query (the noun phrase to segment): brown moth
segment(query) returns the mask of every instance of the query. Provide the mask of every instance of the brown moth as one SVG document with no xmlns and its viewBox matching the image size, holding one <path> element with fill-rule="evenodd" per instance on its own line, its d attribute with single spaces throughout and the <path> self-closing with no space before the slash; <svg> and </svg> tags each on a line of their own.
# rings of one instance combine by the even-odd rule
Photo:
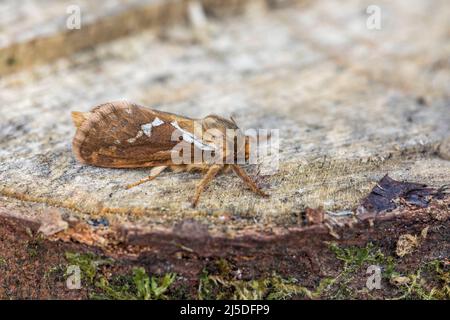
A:
<svg viewBox="0 0 450 320">
<path fill-rule="evenodd" d="M 204 177 L 197 186 L 192 202 L 194 208 L 197 204 L 200 196 L 210 181 L 221 171 L 227 171 L 231 168 L 252 191 L 262 196 L 267 196 L 237 163 L 237 157 L 238 150 L 235 144 L 231 148 L 226 133 L 226 129 L 239 130 L 235 122 L 215 115 L 209 115 L 202 119 L 193 119 L 166 112 L 155 110 L 126 102 L 111 102 L 95 107 L 89 112 L 72 112 L 72 118 L 77 130 L 73 142 L 73 152 L 78 160 L 83 163 L 100 167 L 113 168 L 133 168 L 152 167 L 149 176 L 135 183 L 128 185 L 128 189 L 152 180 L 167 168 L 171 169 L 176 172 L 197 170 L 205 172 Z M 217 163 L 207 161 L 185 164 L 174 163 L 172 156 L 173 150 L 180 143 L 189 145 L 192 155 L 199 150 L 213 150 L 212 153 L 217 152 L 219 157 L 236 159 L 234 163 L 225 162 Z M 243 145 L 245 160 L 249 159 L 249 137 L 244 137 L 245 141 Z M 215 140 L 210 136 L 197 134 L 195 123 L 200 124 L 201 132 L 215 132 Z M 220 145 L 213 144 L 217 140 L 217 136 L 225 142 Z M 178 141 L 172 137 L 178 135 Z"/>
</svg>

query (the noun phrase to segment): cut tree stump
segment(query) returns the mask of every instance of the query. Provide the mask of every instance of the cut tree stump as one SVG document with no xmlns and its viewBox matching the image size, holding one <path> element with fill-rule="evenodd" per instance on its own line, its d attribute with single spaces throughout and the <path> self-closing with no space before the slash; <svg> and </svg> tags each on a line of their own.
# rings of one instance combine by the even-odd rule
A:
<svg viewBox="0 0 450 320">
<path fill-rule="evenodd" d="M 446 1 L 417 1 L 413 7 L 406 1 L 378 1 L 381 8 L 381 30 L 371 30 L 366 27 L 368 1 L 289 1 L 284 6 L 275 1 L 203 1 L 206 24 L 196 23 L 192 1 L 119 1 L 114 8 L 79 0 L 69 2 L 79 4 L 86 16 L 86 27 L 68 32 L 65 28 L 66 3 L 39 0 L 37 12 L 22 12 L 18 5 L 7 4 L 9 22 L 1 24 L 0 51 L 0 239 L 3 250 L 8 250 L 8 243 L 36 237 L 39 229 L 44 235 L 44 247 L 60 256 L 67 248 L 97 252 L 159 272 L 175 271 L 193 279 L 198 276 L 208 259 L 229 258 L 244 264 L 248 274 L 257 274 L 280 267 L 283 272 L 314 281 L 325 272 L 321 267 L 331 257 L 326 244 L 333 240 L 343 245 L 364 245 L 370 241 L 378 241 L 393 250 L 399 236 L 406 233 L 417 234 L 429 225 L 430 229 L 427 257 L 450 257 L 448 199 L 421 209 L 405 205 L 388 212 L 367 213 L 359 205 L 386 173 L 395 180 L 423 183 L 436 189 L 450 182 L 450 26 L 450 7 Z M 257 175 L 258 184 L 270 194 L 270 198 L 259 198 L 245 188 L 234 174 L 219 175 L 204 193 L 196 210 L 188 206 L 200 174 L 166 172 L 151 182 L 127 191 L 124 186 L 147 176 L 149 169 L 127 170 L 97 168 L 77 163 L 71 150 L 71 142 L 75 132 L 70 111 L 87 111 L 101 103 L 123 99 L 154 108 L 193 117 L 202 117 L 212 113 L 234 118 L 241 128 L 280 129 L 279 169 L 272 175 Z M 259 166 L 248 166 L 246 170 L 256 177 Z M 28 17 L 26 25 L 19 22 L 22 16 Z M 442 212 L 438 219 L 432 214 Z"/>
</svg>

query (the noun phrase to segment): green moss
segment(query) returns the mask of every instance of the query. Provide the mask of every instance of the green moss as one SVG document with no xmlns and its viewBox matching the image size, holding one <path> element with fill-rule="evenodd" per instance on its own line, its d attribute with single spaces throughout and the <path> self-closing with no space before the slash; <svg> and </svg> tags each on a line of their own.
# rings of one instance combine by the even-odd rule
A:
<svg viewBox="0 0 450 320">
<path fill-rule="evenodd" d="M 214 295 L 213 292 L 215 284 L 209 277 L 208 273 L 204 269 L 203 271 L 199 278 L 199 283 L 197 293 L 198 294 L 197 298 L 200 300 L 210 300 L 214 299 Z"/>
<path fill-rule="evenodd" d="M 392 276 L 397 274 L 395 270 L 395 261 L 393 257 L 384 255 L 380 248 L 376 247 L 373 243 L 369 243 L 364 247 L 358 247 L 354 246 L 350 247 L 340 247 L 335 243 L 330 243 L 329 248 L 335 254 L 336 258 L 344 262 L 342 269 L 335 278 L 330 278 L 327 285 L 323 285 L 322 291 L 323 295 L 334 299 L 348 299 L 355 298 L 357 294 L 356 290 L 353 285 L 355 278 L 362 269 L 371 265 L 376 265 L 380 267 L 382 271 L 382 277 L 389 280 Z"/>
<path fill-rule="evenodd" d="M 382 271 L 382 275 L 385 279 L 389 280 L 393 277 L 398 275 L 398 273 L 396 270 L 396 263 L 395 258 L 394 258 L 391 256 L 387 256 L 384 260 L 384 267 Z"/>
<path fill-rule="evenodd" d="M 450 298 L 450 271 L 445 266 L 444 262 L 437 260 L 421 264 L 419 268 L 403 275 L 398 272 L 396 266 L 397 261 L 394 257 L 384 255 L 379 248 L 370 243 L 363 247 L 354 247 L 342 248 L 333 243 L 329 247 L 336 256 L 336 258 L 344 262 L 342 270 L 330 283 L 324 291 L 330 298 L 352 298 L 356 296 L 357 292 L 350 287 L 356 274 L 364 267 L 373 264 L 380 266 L 382 270 L 382 277 L 387 280 L 385 284 L 393 294 L 393 299 L 421 299 L 425 300 L 436 299 L 446 299 Z M 398 278 L 400 276 L 403 281 L 395 286 L 389 283 Z"/>
<path fill-rule="evenodd" d="M 362 267 L 366 263 L 376 264 L 380 264 L 385 262 L 385 257 L 379 248 L 376 248 L 372 243 L 368 243 L 365 247 L 353 247 L 343 248 L 339 247 L 336 243 L 330 243 L 330 250 L 335 254 L 337 259 L 344 261 L 344 270 L 349 269 L 353 270 Z"/>
<path fill-rule="evenodd" d="M 136 300 L 136 295 L 130 291 L 133 290 L 130 285 L 132 282 L 131 277 L 127 276 L 114 276 L 113 279 L 109 280 L 105 277 L 101 277 L 96 283 L 96 287 L 98 292 L 92 292 L 90 295 L 91 299 L 112 300 Z"/>
<path fill-rule="evenodd" d="M 161 277 L 153 276 L 149 277 L 144 268 L 138 267 L 140 268 L 134 268 L 131 276 L 116 277 L 113 281 L 108 281 L 105 277 L 101 277 L 95 286 L 101 291 L 99 293 L 92 295 L 92 298 L 97 299 L 135 300 L 147 300 L 168 299 L 166 293 L 176 278 L 176 274 L 168 273 Z"/>
<path fill-rule="evenodd" d="M 156 276 L 149 277 L 144 268 L 135 268 L 133 271 L 133 280 L 135 285 L 137 289 L 137 295 L 139 299 L 149 300 L 152 299 L 163 299 L 168 298 L 164 295 L 170 286 L 175 280 L 176 274 L 172 273 L 168 273 L 161 277 L 154 277 Z"/>
<path fill-rule="evenodd" d="M 220 275 L 228 276 L 231 273 L 232 269 L 231 265 L 230 264 L 226 259 L 222 258 L 221 258 L 215 262 L 216 265 Z"/>
<path fill-rule="evenodd" d="M 6 266 L 7 264 L 7 263 L 6 259 L 0 256 L 0 268 Z"/>
<path fill-rule="evenodd" d="M 189 294 L 189 284 L 182 278 L 177 278 L 175 274 L 170 273 L 160 276 L 150 275 L 141 267 L 133 269 L 126 274 L 112 274 L 106 272 L 113 262 L 108 259 L 102 259 L 90 253 L 81 254 L 66 252 L 66 258 L 69 264 L 79 265 L 90 296 L 94 299 L 104 299 L 137 300 L 198 298 L 199 299 L 235 299 L 239 300 L 258 299 L 293 299 L 297 298 L 318 299 L 390 298 L 395 299 L 450 299 L 450 280 L 449 267 L 443 261 L 435 260 L 421 265 L 418 269 L 407 272 L 402 272 L 405 276 L 400 274 L 396 265 L 401 259 L 386 255 L 375 245 L 370 243 L 363 247 L 341 247 L 332 242 L 329 247 L 338 260 L 342 262 L 342 266 L 333 277 L 322 278 L 315 287 L 306 287 L 297 279 L 293 277 L 284 277 L 275 273 L 251 279 L 244 279 L 236 278 L 239 270 L 226 259 L 217 260 L 201 273 L 198 284 L 197 293 L 193 296 Z M 365 287 L 366 269 L 369 265 L 376 265 L 381 268 L 383 281 L 382 286 L 383 290 L 374 290 L 370 291 Z M 401 276 L 402 282 L 392 281 Z M 60 269 L 55 269 L 56 274 Z"/>
<path fill-rule="evenodd" d="M 427 281 L 422 272 L 423 266 L 407 275 L 408 282 L 397 286 L 390 284 L 390 280 L 402 275 L 397 271 L 396 258 L 384 254 L 378 247 L 371 243 L 363 247 L 350 247 L 342 248 L 333 243 L 329 246 L 336 258 L 344 262 L 342 268 L 335 277 L 322 278 L 316 288 L 311 289 L 301 285 L 298 280 L 292 277 L 284 278 L 276 274 L 256 279 L 240 280 L 232 276 L 232 268 L 229 263 L 222 259 L 217 261 L 215 265 L 217 274 L 209 274 L 205 269 L 199 279 L 198 294 L 198 299 L 236 299 L 240 300 L 255 299 L 289 299 L 303 297 L 310 299 L 320 299 L 329 298 L 333 299 L 378 298 L 389 298 L 383 290 L 370 291 L 365 287 L 366 267 L 376 265 L 381 268 L 384 281 L 381 287 L 388 288 L 389 295 L 395 299 L 450 299 L 450 277 L 449 268 L 441 261 L 434 261 L 424 264 L 428 271 L 428 277 L 432 277 Z"/>
<path fill-rule="evenodd" d="M 65 257 L 69 265 L 75 265 L 79 267 L 81 271 L 81 275 L 82 279 L 88 282 L 88 284 L 93 284 L 99 267 L 103 265 L 113 264 L 113 259 L 103 259 L 91 253 L 78 253 L 66 252 Z"/>
<path fill-rule="evenodd" d="M 222 259 L 215 262 L 218 269 L 218 274 L 214 275 L 204 270 L 199 279 L 198 294 L 197 298 L 201 300 L 225 299 L 240 300 L 256 300 L 267 299 L 272 300 L 289 299 L 295 297 L 304 297 L 313 298 L 317 295 L 316 291 L 311 291 L 305 287 L 301 286 L 295 278 L 290 278 L 286 279 L 275 273 L 267 277 L 263 277 L 258 279 L 242 280 L 234 278 L 231 273 L 232 268 L 226 260 Z"/>
<path fill-rule="evenodd" d="M 445 266 L 444 262 L 439 260 L 434 260 L 427 263 L 416 271 L 416 272 L 408 274 L 406 277 L 408 281 L 400 285 L 401 295 L 394 298 L 395 299 L 412 299 L 435 300 L 439 300 L 450 299 L 450 272 L 449 268 Z M 424 273 L 428 273 L 428 276 L 424 276 Z"/>
<path fill-rule="evenodd" d="M 276 274 L 255 279 L 243 280 L 237 279 L 233 276 L 232 267 L 226 260 L 221 259 L 216 262 L 213 274 L 204 270 L 199 279 L 198 294 L 198 299 L 289 299 L 303 297 L 310 299 L 322 299 L 329 298 L 333 299 L 380 298 L 407 299 L 450 299 L 450 274 L 447 266 L 441 261 L 434 261 L 423 264 L 418 270 L 414 270 L 407 275 L 407 283 L 396 285 L 391 284 L 391 280 L 401 276 L 396 265 L 399 260 L 392 256 L 384 254 L 379 247 L 370 242 L 365 247 L 340 247 L 334 243 L 330 243 L 330 249 L 338 259 L 344 263 L 335 277 L 328 277 L 321 279 L 317 286 L 311 289 L 301 285 L 298 280 L 292 277 L 286 278 Z M 376 265 L 381 268 L 383 281 L 382 286 L 383 290 L 376 290 L 370 291 L 364 286 L 367 278 L 366 268 L 371 265 Z M 428 269 L 427 277 L 432 279 L 426 279 L 423 274 L 424 266 Z"/>
<path fill-rule="evenodd" d="M 399 300 L 402 299 L 416 299 L 429 300 L 433 299 L 433 291 L 426 290 L 424 286 L 425 282 L 421 275 L 421 270 L 418 270 L 415 274 L 411 274 L 407 276 L 410 281 L 400 286 L 403 294 L 393 299 Z"/>
<path fill-rule="evenodd" d="M 168 299 L 166 294 L 169 288 L 175 280 L 176 275 L 171 272 L 160 277 L 148 275 L 143 267 L 134 268 L 131 275 L 120 275 L 105 276 L 100 267 L 103 266 L 107 267 L 113 265 L 114 261 L 111 259 L 104 259 L 92 253 L 78 253 L 66 252 L 65 257 L 69 265 L 77 265 L 80 269 L 82 279 L 88 287 L 89 294 L 92 299 L 142 300 L 163 299 Z"/>
<path fill-rule="evenodd" d="M 200 300 L 209 299 L 228 299 L 239 300 L 262 299 L 265 295 L 267 288 L 266 284 L 264 280 L 253 280 L 247 281 L 231 279 L 221 276 L 209 275 L 205 273 L 200 276 L 200 282 L 198 290 L 198 297 Z"/>
<path fill-rule="evenodd" d="M 255 279 L 243 280 L 235 278 L 232 272 L 233 268 L 227 260 L 223 259 L 218 259 L 213 266 L 214 274 L 212 274 L 205 269 L 200 276 L 197 294 L 197 298 L 201 300 L 225 299 L 242 300 L 260 299 L 275 300 L 280 300 L 304 297 L 310 299 L 319 298 L 329 285 L 331 285 L 334 279 L 328 278 L 322 279 L 316 288 L 309 289 L 301 285 L 298 280 L 293 277 L 285 278 L 275 273 Z"/>
<path fill-rule="evenodd" d="M 289 299 L 296 296 L 307 297 L 311 299 L 316 297 L 316 292 L 312 292 L 304 286 L 299 285 L 297 280 L 294 278 L 284 279 L 279 276 L 275 275 L 268 279 L 267 283 L 270 289 L 270 291 L 266 298 L 269 300 L 282 300 Z"/>
<path fill-rule="evenodd" d="M 332 286 L 336 281 L 336 278 L 327 277 L 322 279 L 313 294 L 314 299 L 315 298 L 319 298 L 323 296 Z"/>
<path fill-rule="evenodd" d="M 44 276 L 47 278 L 49 278 L 55 276 L 59 277 L 60 276 L 64 276 L 66 267 L 62 265 L 57 265 L 50 268 L 46 271 Z"/>
<path fill-rule="evenodd" d="M 433 288 L 434 292 L 433 296 L 437 299 L 450 299 L 450 266 L 442 261 L 434 260 L 429 263 L 429 267 L 431 267 L 434 272 L 436 282 L 442 286 Z"/>
<path fill-rule="evenodd" d="M 44 243 L 44 237 L 40 234 L 39 234 L 33 237 L 32 233 L 30 232 L 32 231 L 27 231 L 33 238 L 27 243 L 27 252 L 29 256 L 29 257 L 33 259 L 38 257 L 40 252 L 43 250 L 44 246 L 43 241 Z"/>
<path fill-rule="evenodd" d="M 226 299 L 242 300 L 261 299 L 267 294 L 267 281 L 263 279 L 258 279 L 246 281 L 233 278 L 232 268 L 229 262 L 223 258 L 216 261 L 215 262 L 213 267 L 217 274 L 211 274 L 204 270 L 199 279 L 198 294 L 197 298 L 201 300 Z"/>
</svg>

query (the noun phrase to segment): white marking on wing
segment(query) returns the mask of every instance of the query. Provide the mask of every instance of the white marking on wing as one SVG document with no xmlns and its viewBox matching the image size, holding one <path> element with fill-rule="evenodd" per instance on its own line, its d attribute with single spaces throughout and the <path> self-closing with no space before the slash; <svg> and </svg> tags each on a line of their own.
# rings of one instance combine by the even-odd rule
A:
<svg viewBox="0 0 450 320">
<path fill-rule="evenodd" d="M 141 125 L 141 128 L 143 132 L 146 136 L 150 137 L 152 132 L 152 128 L 155 127 L 159 126 L 165 123 L 163 121 L 157 117 L 150 123 L 149 123 Z"/>
<path fill-rule="evenodd" d="M 151 136 L 152 127 L 152 123 L 147 123 L 149 124 L 145 124 L 141 125 L 141 128 L 144 134 L 149 137 Z"/>
<path fill-rule="evenodd" d="M 137 139 L 143 136 L 144 133 L 141 129 L 134 138 L 131 138 L 126 141 L 129 143 L 135 143 Z"/>
<path fill-rule="evenodd" d="M 164 124 L 164 121 L 161 120 L 157 117 L 156 117 L 151 124 L 152 124 L 153 127 L 156 127 L 161 125 Z"/>
<path fill-rule="evenodd" d="M 182 137 L 185 141 L 190 143 L 194 143 L 195 146 L 202 150 L 211 151 L 215 150 L 216 148 L 215 146 L 206 144 L 200 139 L 196 137 L 191 133 L 183 129 L 178 125 L 177 121 L 174 121 L 170 124 L 178 130 L 182 132 Z"/>
</svg>

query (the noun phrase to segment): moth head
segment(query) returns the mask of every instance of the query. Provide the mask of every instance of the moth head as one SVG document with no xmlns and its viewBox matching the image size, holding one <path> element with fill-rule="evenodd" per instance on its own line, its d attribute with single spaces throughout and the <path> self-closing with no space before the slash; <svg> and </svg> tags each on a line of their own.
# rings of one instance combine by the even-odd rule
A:
<svg viewBox="0 0 450 320">
<path fill-rule="evenodd" d="M 239 129 L 233 119 L 229 120 L 225 118 L 215 115 L 209 115 L 202 119 L 202 124 L 203 130 L 216 129 L 222 130 L 223 129 L 231 129 L 235 130 Z"/>
<path fill-rule="evenodd" d="M 226 143 L 224 147 L 225 154 L 230 152 L 236 155 L 240 152 L 245 152 L 245 144 L 239 144 L 237 141 L 239 136 L 243 137 L 244 136 L 242 132 L 237 125 L 233 118 L 228 119 L 215 115 L 210 115 L 202 119 L 203 137 L 207 140 L 213 141 L 219 137 L 222 137 Z M 239 145 L 243 149 L 239 151 Z"/>
<path fill-rule="evenodd" d="M 241 134 L 239 128 L 233 120 L 229 120 L 225 118 L 215 115 L 209 115 L 201 120 L 201 125 L 203 132 L 203 137 L 207 140 L 220 139 L 224 139 L 228 140 L 232 138 L 236 135 Z"/>
</svg>

